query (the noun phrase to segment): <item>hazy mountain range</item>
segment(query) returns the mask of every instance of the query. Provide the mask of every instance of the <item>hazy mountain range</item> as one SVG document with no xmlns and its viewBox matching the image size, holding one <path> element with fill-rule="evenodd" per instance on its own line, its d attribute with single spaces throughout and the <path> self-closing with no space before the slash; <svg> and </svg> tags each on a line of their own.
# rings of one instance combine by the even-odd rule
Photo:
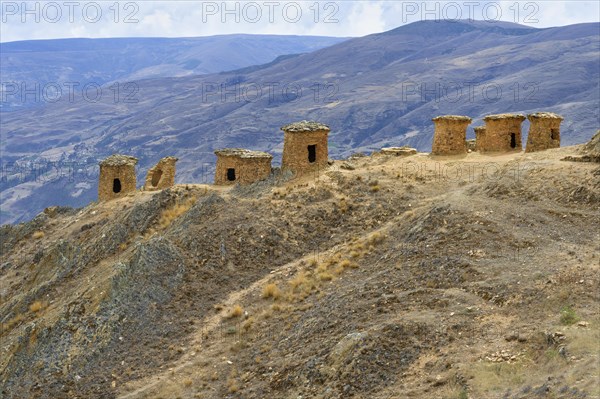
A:
<svg viewBox="0 0 600 399">
<path fill-rule="evenodd" d="M 100 99 L 93 101 L 76 91 L 72 99 L 64 95 L 56 102 L 35 109 L 3 113 L 1 150 L 5 164 L 2 182 L 2 223 L 25 220 L 49 205 L 83 205 L 96 198 L 97 161 L 116 152 L 139 156 L 138 172 L 140 181 L 148 169 L 164 155 L 179 156 L 177 182 L 211 182 L 215 148 L 245 147 L 273 152 L 278 163 L 282 145 L 281 125 L 300 119 L 314 119 L 331 125 L 331 157 L 342 157 L 356 151 L 368 151 L 391 145 L 408 145 L 429 152 L 433 132 L 432 117 L 443 114 L 469 115 L 475 119 L 468 133 L 489 113 L 551 111 L 563 115 L 562 144 L 566 145 L 586 142 L 599 126 L 600 90 L 600 23 L 582 24 L 553 28 L 539 29 L 508 23 L 422 21 L 387 32 L 349 40 L 305 54 L 282 57 L 265 65 L 255 65 L 224 73 L 136 80 L 135 87 L 120 91 L 115 98 L 114 91 L 104 88 Z M 137 71 L 121 75 L 135 80 Z M 60 169 L 46 161 L 62 161 Z M 169 70 L 159 64 L 150 69 Z M 234 51 L 222 53 L 237 58 Z M 47 170 L 51 177 L 39 177 Z M 13 167 L 17 160 L 22 167 Z"/>
<path fill-rule="evenodd" d="M 38 40 L 0 43 L 0 72 L 4 83 L 13 82 L 24 83 L 31 89 L 36 82 L 42 87 L 56 82 L 66 91 L 65 82 L 77 83 L 81 87 L 89 83 L 102 85 L 111 82 L 125 83 L 149 78 L 186 76 L 221 72 L 269 62 L 282 55 L 309 52 L 338 43 L 347 39 L 334 37 L 261 35 L 234 34 L 191 38 L 135 38 Z M 41 101 L 37 101 L 31 94 L 27 97 L 8 94 L 1 104 L 2 108 L 38 105 Z"/>
</svg>

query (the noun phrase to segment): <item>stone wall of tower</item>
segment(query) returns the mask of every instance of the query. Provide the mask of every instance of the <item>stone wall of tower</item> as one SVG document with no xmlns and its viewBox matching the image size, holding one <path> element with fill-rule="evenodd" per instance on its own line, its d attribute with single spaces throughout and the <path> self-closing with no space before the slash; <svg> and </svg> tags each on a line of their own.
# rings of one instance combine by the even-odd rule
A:
<svg viewBox="0 0 600 399">
<path fill-rule="evenodd" d="M 485 148 L 485 135 L 486 129 L 485 131 L 485 126 L 478 126 L 474 128 L 474 131 L 476 136 L 475 147 L 475 151 L 476 151 L 480 152 L 482 148 Z"/>
<path fill-rule="evenodd" d="M 146 178 L 144 186 L 145 191 L 161 190 L 166 188 L 171 187 L 175 184 L 176 163 L 178 159 L 174 157 L 164 157 L 156 165 L 149 169 Z"/>
<path fill-rule="evenodd" d="M 317 130 L 319 131 L 301 132 L 284 132 L 284 145 L 282 159 L 282 168 L 290 170 L 297 174 L 301 174 L 307 171 L 325 168 L 328 164 L 328 135 L 329 131 L 325 130 Z M 308 146 L 316 145 L 315 152 L 315 162 L 309 162 L 309 151 Z"/>
<path fill-rule="evenodd" d="M 484 118 L 485 124 L 485 130 L 484 139 L 479 148 L 479 152 L 497 152 L 522 151 L 522 131 L 521 127 L 522 123 L 525 118 L 523 115 L 507 114 L 503 115 L 493 115 Z"/>
<path fill-rule="evenodd" d="M 471 123 L 471 119 L 467 117 L 457 116 L 441 116 L 433 119 L 435 127 L 432 149 L 432 155 L 452 155 L 463 154 L 467 152 L 466 135 L 467 126 Z"/>
<path fill-rule="evenodd" d="M 238 184 L 245 185 L 254 183 L 254 182 L 267 179 L 270 175 L 271 171 L 271 158 L 262 157 L 250 158 L 244 158 L 237 156 L 223 156 L 217 155 L 217 159 L 214 182 L 215 185 L 229 185 Z M 234 169 L 236 178 L 233 182 L 228 179 L 228 169 Z"/>
<path fill-rule="evenodd" d="M 98 197 L 99 201 L 106 201 L 122 197 L 136 190 L 136 183 L 135 165 L 104 165 L 100 164 L 100 171 L 98 191 Z M 119 191 L 115 193 L 117 184 L 119 187 Z"/>
<path fill-rule="evenodd" d="M 526 148 L 526 152 L 542 151 L 543 150 L 560 147 L 560 125 L 563 119 L 563 118 L 555 114 L 532 114 L 528 116 L 530 124 Z"/>
</svg>

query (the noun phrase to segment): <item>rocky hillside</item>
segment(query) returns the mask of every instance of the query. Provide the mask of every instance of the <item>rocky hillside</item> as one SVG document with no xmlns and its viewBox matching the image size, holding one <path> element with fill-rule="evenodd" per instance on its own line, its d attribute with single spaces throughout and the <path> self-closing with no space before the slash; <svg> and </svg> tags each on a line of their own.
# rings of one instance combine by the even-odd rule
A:
<svg viewBox="0 0 600 399">
<path fill-rule="evenodd" d="M 392 31 L 350 40 L 300 56 L 284 57 L 267 64 L 219 74 L 142 80 L 137 81 L 139 92 L 123 87 L 115 101 L 114 91 L 107 88 L 99 101 L 85 101 L 79 91 L 72 102 L 68 97 L 34 111 L 20 111 L 3 114 L 0 146 L 5 164 L 5 179 L 0 180 L 3 222 L 24 221 L 56 202 L 79 207 L 96 198 L 96 165 L 99 160 L 118 151 L 139 157 L 139 181 L 159 158 L 171 155 L 179 157 L 178 182 L 212 182 L 215 148 L 242 147 L 272 152 L 279 161 L 283 141 L 279 127 L 286 123 L 304 119 L 318 120 L 332 126 L 330 153 L 334 158 L 345 157 L 356 151 L 369 151 L 391 145 L 407 145 L 430 152 L 433 129 L 432 117 L 444 114 L 470 115 L 475 120 L 468 133 L 473 138 L 472 127 L 482 123 L 482 116 L 494 113 L 552 111 L 564 116 L 561 132 L 562 145 L 581 144 L 598 128 L 600 102 L 600 47 L 599 24 L 584 24 L 544 29 L 536 29 L 509 23 L 425 21 L 402 26 Z M 523 126 L 525 135 L 529 127 L 526 121 Z"/>
<path fill-rule="evenodd" d="M 122 199 L 77 209 L 51 207 L 27 223 L 2 227 L 1 303 L 0 393 L 3 398 L 183 398 L 407 398 L 456 399 L 599 398 L 599 242 L 600 172 L 598 164 L 560 161 L 563 157 L 579 155 L 579 148 L 571 147 L 537 153 L 484 156 L 474 153 L 462 158 L 432 157 L 425 153 L 403 157 L 378 154 L 337 161 L 321 173 L 294 179 L 284 176 L 243 188 L 182 185 L 157 193 L 139 192 Z"/>
</svg>

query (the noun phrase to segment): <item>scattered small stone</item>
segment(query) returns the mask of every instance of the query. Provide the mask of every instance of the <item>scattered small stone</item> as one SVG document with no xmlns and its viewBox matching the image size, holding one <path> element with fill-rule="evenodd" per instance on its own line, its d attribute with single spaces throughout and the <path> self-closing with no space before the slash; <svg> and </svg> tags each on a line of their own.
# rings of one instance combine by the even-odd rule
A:
<svg viewBox="0 0 600 399">
<path fill-rule="evenodd" d="M 511 353 L 507 350 L 502 350 L 491 354 L 485 357 L 485 360 L 496 363 L 504 362 L 511 363 L 519 360 L 517 359 L 523 354 L 520 352 L 515 354 Z"/>
<path fill-rule="evenodd" d="M 404 156 L 409 155 L 413 155 L 417 153 L 417 151 L 415 148 L 405 147 L 389 147 L 385 148 L 381 148 L 381 154 L 387 155 Z"/>
<path fill-rule="evenodd" d="M 446 378 L 442 377 L 441 375 L 437 375 L 433 384 L 435 386 L 440 386 L 446 384 L 447 382 Z"/>
<path fill-rule="evenodd" d="M 516 332 L 512 332 L 506 336 L 505 339 L 506 341 L 511 342 L 516 340 L 520 337 L 519 336 Z"/>
<path fill-rule="evenodd" d="M 340 169 L 347 170 L 354 170 L 356 169 L 354 165 L 355 164 L 353 164 L 349 162 L 342 162 L 340 166 Z"/>
</svg>

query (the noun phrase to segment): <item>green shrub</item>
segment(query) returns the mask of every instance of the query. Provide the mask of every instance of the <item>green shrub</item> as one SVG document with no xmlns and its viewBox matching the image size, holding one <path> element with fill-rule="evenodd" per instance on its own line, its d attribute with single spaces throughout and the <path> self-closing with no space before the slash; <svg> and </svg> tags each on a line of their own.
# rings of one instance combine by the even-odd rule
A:
<svg viewBox="0 0 600 399">
<path fill-rule="evenodd" d="M 560 323 L 564 325 L 570 325 L 574 324 L 579 321 L 579 318 L 573 308 L 569 306 L 566 306 L 561 309 Z"/>
</svg>

